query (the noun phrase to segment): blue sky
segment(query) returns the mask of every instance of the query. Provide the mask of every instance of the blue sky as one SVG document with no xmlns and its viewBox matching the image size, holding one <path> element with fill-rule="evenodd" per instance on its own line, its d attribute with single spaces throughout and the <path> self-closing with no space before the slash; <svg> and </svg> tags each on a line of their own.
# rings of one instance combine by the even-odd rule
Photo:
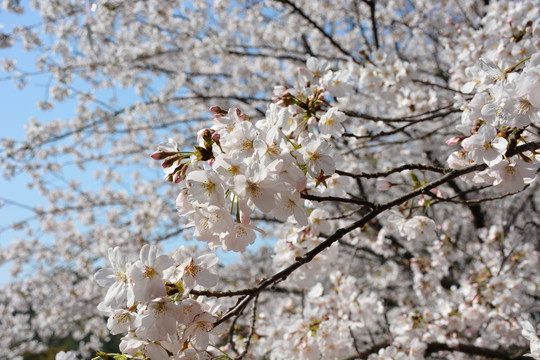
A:
<svg viewBox="0 0 540 360">
<path fill-rule="evenodd" d="M 51 111 L 41 111 L 36 102 L 46 100 L 50 75 L 40 74 L 30 77 L 27 85 L 23 90 L 18 90 L 13 82 L 9 80 L 10 74 L 3 72 L 0 68 L 0 107 L 2 111 L 0 118 L 0 138 L 11 138 L 17 140 L 23 140 L 25 134 L 24 125 L 31 118 L 37 118 L 42 123 L 57 119 L 68 119 L 75 115 L 75 101 L 69 100 L 61 104 L 56 104 Z M 48 204 L 45 200 L 37 191 L 29 189 L 26 184 L 32 181 L 29 175 L 22 174 L 12 179 L 7 180 L 0 176 L 0 203 L 4 202 L 0 209 L 0 248 L 5 248 L 17 236 L 22 234 L 5 228 L 15 221 L 19 221 L 33 216 L 33 212 L 25 208 Z M 11 58 L 17 60 L 17 68 L 25 72 L 35 72 L 34 59 L 39 53 L 26 52 L 19 43 L 8 49 L 0 49 L 0 58 Z M 41 23 L 41 18 L 36 12 L 28 11 L 22 15 L 15 15 L 0 11 L 0 23 L 3 27 L 0 32 L 9 33 L 13 26 L 20 25 L 37 25 Z M 122 90 L 118 88 L 117 93 L 120 103 L 133 101 L 134 94 L 132 89 Z M 10 281 L 9 264 L 0 266 L 0 285 Z M 229 253 L 225 255 L 220 252 L 220 258 L 227 263 L 236 260 L 236 254 Z M 170 244 L 163 244 L 167 250 L 179 244 L 175 242 Z M 73 177 L 80 177 L 75 171 L 68 174 Z M 23 206 L 19 206 L 9 202 L 15 202 Z M 84 183 L 90 187 L 95 185 Z M 34 29 L 39 30 L 39 25 Z"/>
<path fill-rule="evenodd" d="M 0 107 L 2 111 L 0 117 L 0 138 L 11 138 L 20 140 L 24 139 L 24 125 L 31 117 L 43 118 L 44 114 L 38 108 L 36 102 L 44 99 L 46 78 L 42 75 L 36 76 L 26 88 L 19 92 L 13 82 L 8 79 L 9 74 L 0 70 Z M 1 175 L 0 180 L 0 198 L 6 199 L 29 206 L 34 206 L 40 197 L 37 192 L 29 190 L 25 184 L 31 180 L 29 176 L 23 175 L 7 181 Z M 18 44 L 8 49 L 0 49 L 0 58 L 13 58 L 17 60 L 17 67 L 27 71 L 35 70 L 34 63 L 34 55 L 25 51 Z M 23 15 L 15 15 L 4 12 L 0 12 L 0 23 L 3 27 L 0 31 L 9 33 L 13 26 L 20 24 L 31 25 L 41 22 L 39 16 L 34 12 L 28 12 Z M 22 207 L 11 204 L 3 200 L 4 205 L 0 209 L 0 230 L 4 228 L 13 222 L 32 216 L 32 212 Z M 0 247 L 6 247 L 16 234 L 10 230 L 5 230 L 0 233 Z M 8 280 L 8 266 L 0 266 L 0 285 Z M 50 120 L 54 114 L 46 114 Z"/>
</svg>

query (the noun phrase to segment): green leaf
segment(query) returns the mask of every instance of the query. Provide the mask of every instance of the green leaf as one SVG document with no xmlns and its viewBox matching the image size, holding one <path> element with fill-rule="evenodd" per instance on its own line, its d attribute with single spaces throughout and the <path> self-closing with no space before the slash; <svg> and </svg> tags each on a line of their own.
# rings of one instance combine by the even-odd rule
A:
<svg viewBox="0 0 540 360">
<path fill-rule="evenodd" d="M 414 172 L 411 172 L 410 174 L 413 181 L 415 185 L 415 187 L 420 187 L 421 185 L 421 184 Z"/>
</svg>

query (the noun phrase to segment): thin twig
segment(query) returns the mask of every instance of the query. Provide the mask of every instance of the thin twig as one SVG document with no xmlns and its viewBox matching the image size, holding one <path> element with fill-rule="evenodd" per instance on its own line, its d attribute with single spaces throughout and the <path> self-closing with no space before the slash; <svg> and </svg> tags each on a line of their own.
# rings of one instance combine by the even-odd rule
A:
<svg viewBox="0 0 540 360">
<path fill-rule="evenodd" d="M 244 351 L 240 355 L 237 359 L 240 360 L 244 358 L 247 354 L 248 353 L 251 341 L 252 338 L 255 333 L 255 326 L 257 314 L 257 307 L 258 295 L 257 295 L 254 300 L 253 305 L 252 303 L 251 320 L 250 331 L 248 335 Z"/>
<path fill-rule="evenodd" d="M 367 173 L 359 173 L 355 174 L 343 171 L 336 170 L 336 174 L 349 177 L 356 178 L 376 178 L 385 177 L 391 174 L 399 172 L 406 170 L 415 170 L 430 171 L 443 174 L 446 174 L 452 171 L 452 169 L 433 166 L 422 164 L 405 164 L 403 165 L 383 172 Z"/>
</svg>

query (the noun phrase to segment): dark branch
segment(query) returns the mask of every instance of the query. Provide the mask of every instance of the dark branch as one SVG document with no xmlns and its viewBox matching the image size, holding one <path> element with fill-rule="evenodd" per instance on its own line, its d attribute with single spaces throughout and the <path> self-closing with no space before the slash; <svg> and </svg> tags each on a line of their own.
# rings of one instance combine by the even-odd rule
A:
<svg viewBox="0 0 540 360">
<path fill-rule="evenodd" d="M 299 8 L 290 0 L 275 0 L 285 4 L 291 7 L 297 13 L 303 18 L 320 32 L 324 37 L 328 39 L 333 46 L 337 48 L 340 52 L 353 60 L 354 62 L 359 63 L 353 56 L 352 54 L 343 48 L 340 44 L 336 42 L 334 38 L 329 34 L 319 25 Z"/>
</svg>

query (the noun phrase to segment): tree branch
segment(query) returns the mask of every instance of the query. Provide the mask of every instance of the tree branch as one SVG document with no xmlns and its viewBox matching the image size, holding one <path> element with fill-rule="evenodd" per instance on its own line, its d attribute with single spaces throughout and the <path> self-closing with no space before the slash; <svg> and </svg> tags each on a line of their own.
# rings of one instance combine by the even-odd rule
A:
<svg viewBox="0 0 540 360">
<path fill-rule="evenodd" d="M 334 38 L 329 34 L 319 25 L 306 14 L 291 1 L 289 0 L 275 0 L 285 4 L 291 7 L 297 13 L 303 18 L 320 32 L 323 36 L 329 40 L 331 44 L 335 47 L 343 54 L 352 59 L 355 63 L 359 64 L 360 62 L 356 60 L 354 56 L 349 52 L 343 48 L 340 44 L 336 42 Z"/>
</svg>

